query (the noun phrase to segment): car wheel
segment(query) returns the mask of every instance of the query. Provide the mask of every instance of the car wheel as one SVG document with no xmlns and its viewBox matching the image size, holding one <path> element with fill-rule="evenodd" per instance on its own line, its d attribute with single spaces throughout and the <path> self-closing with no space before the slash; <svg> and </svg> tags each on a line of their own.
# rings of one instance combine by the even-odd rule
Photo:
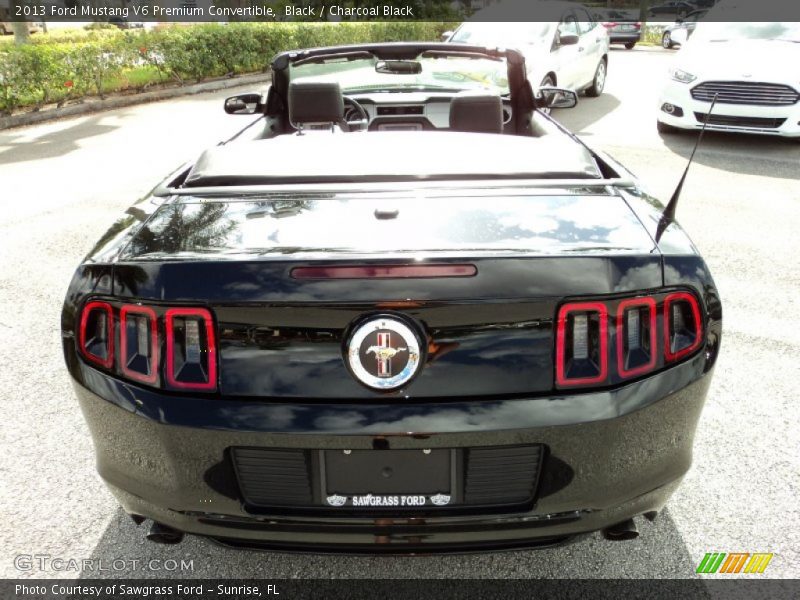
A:
<svg viewBox="0 0 800 600">
<path fill-rule="evenodd" d="M 627 49 L 630 50 L 634 48 L 636 44 L 636 42 L 630 42 L 628 43 L 627 43 L 623 46 Z"/>
<path fill-rule="evenodd" d="M 674 46 L 672 41 L 670 31 L 669 33 L 668 31 L 663 33 L 662 40 L 662 44 L 661 44 L 664 49 L 670 49 Z"/>
<path fill-rule="evenodd" d="M 607 74 L 607 67 L 605 59 L 602 59 L 598 64 L 592 84 L 586 91 L 586 95 L 592 97 L 597 97 L 601 95 L 603 91 Z"/>
<path fill-rule="evenodd" d="M 681 130 L 671 125 L 669 125 L 660 121 L 657 121 L 657 131 L 662 134 L 677 133 Z"/>
</svg>

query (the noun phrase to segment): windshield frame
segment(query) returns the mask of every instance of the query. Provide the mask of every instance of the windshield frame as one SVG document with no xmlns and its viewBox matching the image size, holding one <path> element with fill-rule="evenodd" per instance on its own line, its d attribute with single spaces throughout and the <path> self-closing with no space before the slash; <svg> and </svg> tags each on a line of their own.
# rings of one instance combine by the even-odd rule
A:
<svg viewBox="0 0 800 600">
<path fill-rule="evenodd" d="M 504 58 L 481 53 L 452 50 L 444 51 L 438 50 L 424 50 L 411 60 L 421 63 L 421 73 L 380 73 L 375 68 L 384 59 L 372 53 L 337 53 L 299 60 L 288 65 L 288 81 L 306 80 L 313 81 L 335 81 L 340 84 L 343 94 L 429 91 L 445 93 L 457 93 L 467 91 L 482 91 L 506 96 L 510 95 L 509 66 Z"/>
</svg>

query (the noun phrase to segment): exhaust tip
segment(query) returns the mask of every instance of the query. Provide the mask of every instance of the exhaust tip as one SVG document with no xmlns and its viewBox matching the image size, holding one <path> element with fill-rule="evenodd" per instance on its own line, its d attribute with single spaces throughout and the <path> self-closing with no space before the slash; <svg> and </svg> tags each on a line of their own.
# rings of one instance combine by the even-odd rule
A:
<svg viewBox="0 0 800 600">
<path fill-rule="evenodd" d="M 603 530 L 603 535 L 607 540 L 616 541 L 626 541 L 635 539 L 640 535 L 633 519 L 632 518 L 625 521 L 618 523 Z"/>
<path fill-rule="evenodd" d="M 659 512 L 657 511 L 652 511 L 644 513 L 644 516 L 648 521 L 653 522 L 655 521 L 659 514 Z"/>
<path fill-rule="evenodd" d="M 146 539 L 152 542 L 162 544 L 179 544 L 183 539 L 185 533 L 154 521 L 149 531 L 146 535 Z"/>
</svg>

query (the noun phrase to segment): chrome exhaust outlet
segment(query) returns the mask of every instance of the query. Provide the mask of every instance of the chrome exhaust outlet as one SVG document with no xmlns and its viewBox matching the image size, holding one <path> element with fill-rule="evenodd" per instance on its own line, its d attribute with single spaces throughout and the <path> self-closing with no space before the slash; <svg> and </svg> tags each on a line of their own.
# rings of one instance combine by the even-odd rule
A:
<svg viewBox="0 0 800 600">
<path fill-rule="evenodd" d="M 623 541 L 636 539 L 639 535 L 637 527 L 633 519 L 632 518 L 611 526 L 603 530 L 603 535 L 607 540 L 618 541 Z"/>
<path fill-rule="evenodd" d="M 162 544 L 179 544 L 183 539 L 184 533 L 167 526 L 154 521 L 149 531 L 146 535 L 147 539 L 152 542 Z"/>
</svg>

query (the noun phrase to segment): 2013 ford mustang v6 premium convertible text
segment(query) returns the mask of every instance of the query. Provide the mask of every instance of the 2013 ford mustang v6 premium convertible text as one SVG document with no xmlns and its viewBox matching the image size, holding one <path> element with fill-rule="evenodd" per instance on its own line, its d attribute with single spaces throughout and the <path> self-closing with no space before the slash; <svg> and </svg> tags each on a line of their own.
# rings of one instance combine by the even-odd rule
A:
<svg viewBox="0 0 800 600">
<path fill-rule="evenodd" d="M 272 62 L 272 84 L 266 93 L 229 97 L 225 110 L 255 116 L 242 132 L 177 171 L 115 223 L 77 270 L 66 297 L 62 321 L 65 359 L 95 444 L 99 474 L 135 522 L 151 519 L 150 540 L 177 543 L 188 532 L 236 546 L 321 552 L 422 552 L 502 549 L 552 545 L 598 529 L 617 540 L 636 536 L 635 517 L 655 518 L 690 467 L 693 437 L 721 342 L 721 304 L 708 268 L 684 232 L 617 162 L 588 148 L 539 109 L 575 105 L 574 91 L 531 87 L 519 52 L 456 44 L 401 43 L 316 49 L 279 54 Z"/>
</svg>

